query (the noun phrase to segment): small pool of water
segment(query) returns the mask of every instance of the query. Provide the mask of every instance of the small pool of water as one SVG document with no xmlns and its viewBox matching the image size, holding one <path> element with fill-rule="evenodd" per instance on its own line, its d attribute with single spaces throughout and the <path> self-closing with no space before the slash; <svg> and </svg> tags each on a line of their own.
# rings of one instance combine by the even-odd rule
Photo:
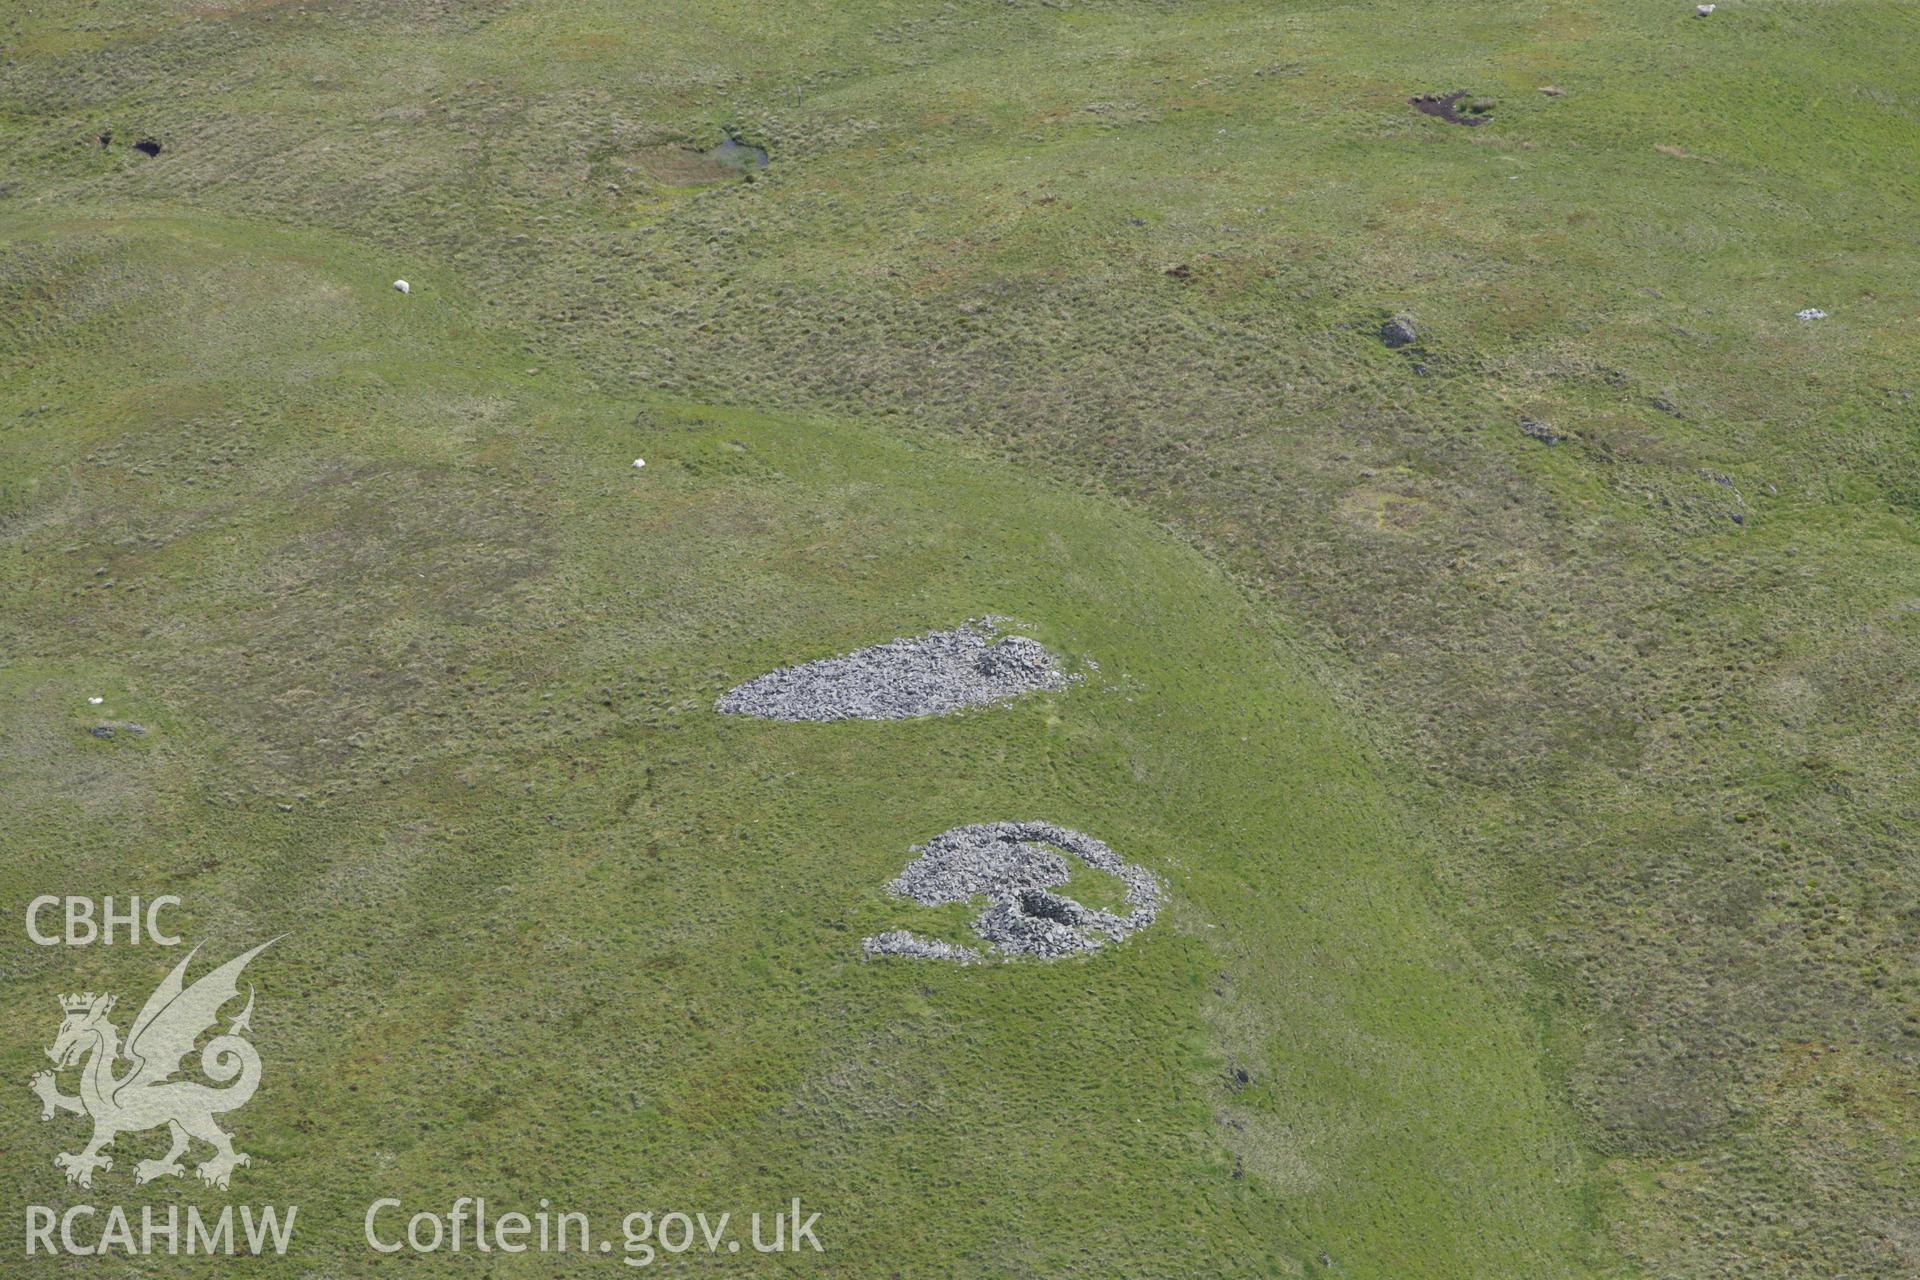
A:
<svg viewBox="0 0 1920 1280">
<path fill-rule="evenodd" d="M 709 159 L 738 169 L 761 168 L 768 166 L 770 156 L 765 149 L 742 142 L 736 138 L 730 136 L 704 154 Z"/>
</svg>

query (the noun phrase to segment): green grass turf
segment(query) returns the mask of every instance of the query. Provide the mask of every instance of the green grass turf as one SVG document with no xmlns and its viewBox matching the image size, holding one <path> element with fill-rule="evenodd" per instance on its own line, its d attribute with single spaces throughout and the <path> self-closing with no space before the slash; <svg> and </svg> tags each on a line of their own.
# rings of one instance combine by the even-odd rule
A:
<svg viewBox="0 0 1920 1280">
<path fill-rule="evenodd" d="M 1438 916 L 1472 944 L 1499 1000 L 1525 1011 L 1552 1105 L 1570 1116 L 1593 1196 L 1574 1268 L 1679 1275 L 1909 1274 L 1920 1267 L 1914 867 L 1917 625 L 1916 260 L 1911 6 L 1889 1 L 1731 0 L 1702 22 L 1687 4 L 838 4 L 131 4 L 0 13 L 0 214 L 5 214 L 6 510 L 21 539 L 102 466 L 175 481 L 85 509 L 117 539 L 198 530 L 164 570 L 213 601 L 155 634 L 252 700 L 252 732 L 219 763 L 268 793 L 418 786 L 434 749 L 399 731 L 435 662 L 500 699 L 562 641 L 538 630 L 543 566 L 563 552 L 548 469 L 530 494 L 483 473 L 457 486 L 406 483 L 428 463 L 466 466 L 513 405 L 552 398 L 537 424 L 561 447 L 599 420 L 545 385 L 560 379 L 636 438 L 757 409 L 800 443 L 847 431 L 904 451 L 888 483 L 935 455 L 999 459 L 1165 526 L 1248 592 L 1258 627 L 1294 637 L 1289 666 L 1327 693 L 1335 731 L 1371 749 Z M 731 652 L 670 603 L 618 617 L 711 681 L 888 635 L 944 548 L 837 558 L 832 518 L 771 571 L 835 593 L 798 627 L 784 581 Z M 161 267 L 100 240 L 117 216 L 163 243 L 324 230 L 299 256 L 334 283 L 254 298 L 262 268 L 196 262 L 195 331 L 150 295 Z M 289 448 L 312 494 L 303 543 L 251 597 L 221 585 L 266 552 L 243 532 L 176 511 Z M 1269 1127 L 1212 1126 L 1264 1213 L 1297 1211 L 1279 1124 L 1350 1133 L 1299 1088 L 1270 1095 Z M 549 704 L 483 718 L 442 697 L 430 709 L 489 753 L 527 735 L 564 752 L 609 708 Z M 415 282 L 394 323 L 448 326 L 391 347 L 343 336 L 325 318 L 400 275 Z M 752 181 L 719 181 L 687 156 L 733 127 L 774 154 Z M 402 581 L 443 572 L 468 632 L 407 622 Z M 1468 130 L 1415 114 L 1409 94 L 1459 88 L 1496 99 L 1491 124 Z M 1197 1038 L 1203 1054 L 1274 1081 L 1287 1059 L 1232 1038 L 1219 1014 Z M 476 381 L 413 403 L 407 429 L 367 407 L 422 384 L 424 368 Z M 221 610 L 281 600 L 272 635 L 217 644 Z M 122 571 L 71 536 L 76 610 Z M 737 450 L 675 464 L 762 483 L 770 446 Z M 1419 352 L 1387 353 L 1372 332 L 1402 310 L 1422 329 Z M 881 879 L 915 839 L 963 819 L 928 815 L 925 829 L 871 850 Z M 610 475 L 571 518 L 600 518 L 633 487 Z M 1249 1224 L 1247 1234 L 1315 1265 L 1316 1249 Z M 123 420 L 158 418 L 172 430 L 118 443 Z M 760 494 L 737 517 L 791 533 Z M 1566 437 L 1548 449 L 1516 430 L 1525 415 Z M 376 637 L 358 665 L 323 636 Z M 344 358 L 350 371 L 321 394 L 311 370 Z M 594 690 L 617 690 L 611 654 L 594 656 Z M 166 149 L 150 162 L 127 147 L 150 132 Z M 337 469 L 363 453 L 398 471 Z M 1088 793 L 1120 805 L 1139 782 Z M 347 537 L 316 513 L 350 511 Z"/>
<path fill-rule="evenodd" d="M 16 426 L 8 476 L 17 553 L 7 559 L 7 914 L 38 890 L 178 892 L 187 933 L 216 951 L 290 933 L 257 967 L 267 1087 L 234 1124 L 259 1163 L 239 1174 L 246 1200 L 302 1204 L 308 1258 L 361 1273 L 358 1207 L 386 1192 L 441 1211 L 459 1193 L 594 1209 L 763 1206 L 795 1194 L 822 1211 L 835 1274 L 1287 1273 L 1328 1253 L 1347 1274 L 1567 1274 L 1581 1241 L 1581 1170 L 1567 1117 L 1549 1105 L 1530 1028 L 1431 904 L 1419 849 L 1363 745 L 1233 583 L 1147 522 L 962 451 L 815 420 L 603 397 L 562 365 L 536 373 L 452 291 L 401 298 L 364 253 L 338 241 L 199 218 L 8 223 L 49 299 L 17 339 L 8 395 L 51 406 Z M 1090 830 L 1169 880 L 1174 903 L 1152 932 L 1088 961 L 973 970 L 858 960 L 859 938 L 886 927 L 942 928 L 880 892 L 916 842 L 955 824 L 1036 816 Z M 712 697 L 759 670 L 991 611 L 1032 618 L 1060 652 L 1098 660 L 1081 686 L 998 710 L 914 723 L 795 726 L 718 718 Z M 14 943 L 3 1070 L 23 1079 L 57 1022 L 56 989 L 115 989 L 132 1007 L 176 956 L 124 948 L 69 955 Z M 41 1128 L 31 1102 L 3 1113 L 9 1202 L 73 1203 L 48 1161 L 79 1121 Z M 147 736 L 89 737 L 100 721 L 142 723 Z M 121 1139 L 122 1171 L 153 1142 Z"/>
</svg>

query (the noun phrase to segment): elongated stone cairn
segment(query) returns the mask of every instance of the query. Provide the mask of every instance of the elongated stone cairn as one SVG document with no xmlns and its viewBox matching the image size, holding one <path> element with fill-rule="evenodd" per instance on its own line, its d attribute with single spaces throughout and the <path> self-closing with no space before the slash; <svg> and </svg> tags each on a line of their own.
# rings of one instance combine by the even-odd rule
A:
<svg viewBox="0 0 1920 1280">
<path fill-rule="evenodd" d="M 786 721 L 897 720 L 952 713 L 966 708 L 994 704 L 1040 690 L 1064 688 L 1075 679 L 1062 671 L 1054 655 L 1038 642 L 1022 635 L 999 635 L 999 618 L 972 620 L 957 629 L 898 639 L 847 654 L 779 669 L 734 687 L 715 704 L 720 713 Z"/>
</svg>

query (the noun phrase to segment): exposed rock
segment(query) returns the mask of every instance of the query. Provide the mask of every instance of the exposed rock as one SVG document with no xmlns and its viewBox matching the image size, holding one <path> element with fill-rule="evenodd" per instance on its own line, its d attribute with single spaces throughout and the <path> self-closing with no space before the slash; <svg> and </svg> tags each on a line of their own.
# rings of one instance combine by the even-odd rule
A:
<svg viewBox="0 0 1920 1280">
<path fill-rule="evenodd" d="M 1379 333 L 1382 342 L 1390 349 L 1398 349 L 1414 343 L 1418 338 L 1418 333 L 1410 317 L 1403 315 L 1396 315 L 1382 324 Z"/>
<path fill-rule="evenodd" d="M 1521 417 L 1518 422 L 1519 428 L 1528 437 L 1550 446 L 1555 445 L 1562 441 L 1565 437 L 1546 424 L 1528 417 Z"/>
<path fill-rule="evenodd" d="M 920 937 L 908 930 L 896 930 L 863 939 L 862 954 L 869 959 L 884 956 L 896 956 L 919 959 L 935 959 L 967 964 L 984 962 L 985 957 L 973 948 Z"/>
</svg>

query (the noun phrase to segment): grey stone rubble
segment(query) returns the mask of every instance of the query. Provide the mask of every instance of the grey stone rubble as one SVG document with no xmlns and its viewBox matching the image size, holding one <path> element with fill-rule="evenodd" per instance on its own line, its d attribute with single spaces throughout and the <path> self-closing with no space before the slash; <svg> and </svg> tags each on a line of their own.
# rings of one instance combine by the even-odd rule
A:
<svg viewBox="0 0 1920 1280">
<path fill-rule="evenodd" d="M 982 962 L 986 957 L 973 948 L 920 937 L 908 930 L 896 930 L 864 939 L 862 944 L 863 954 L 869 958 L 888 955 L 925 959 L 939 959 L 965 964 Z"/>
<path fill-rule="evenodd" d="M 1095 950 L 1108 941 L 1119 941 L 1154 922 L 1163 893 L 1161 884 L 1148 870 L 1122 861 L 1108 846 L 1080 832 L 1044 822 L 990 822 L 951 829 L 915 849 L 919 855 L 887 888 L 891 894 L 931 907 L 985 897 L 989 903 L 972 927 L 1000 956 L 1050 959 Z M 1050 889 L 1066 883 L 1072 872 L 1060 850 L 1072 853 L 1088 866 L 1115 876 L 1125 887 L 1126 915 L 1091 909 Z M 985 958 L 971 949 L 922 938 L 906 930 L 866 938 L 862 947 L 866 956 L 893 955 L 972 962 Z"/>
<path fill-rule="evenodd" d="M 728 690 L 715 704 L 721 713 L 787 721 L 896 720 L 951 713 L 965 708 L 1001 702 L 1033 691 L 1064 688 L 1076 678 L 1062 672 L 1054 655 L 1030 637 L 998 634 L 1004 619 L 974 619 L 956 629 L 895 640 L 848 654 L 775 670 Z"/>
<path fill-rule="evenodd" d="M 1523 416 L 1518 421 L 1518 425 L 1523 434 L 1548 446 L 1558 445 L 1565 437 L 1548 424 Z"/>
<path fill-rule="evenodd" d="M 1382 323 L 1379 333 L 1382 342 L 1389 348 L 1396 349 L 1410 345 L 1418 340 L 1418 333 L 1410 317 L 1403 315 L 1397 315 Z"/>
</svg>

